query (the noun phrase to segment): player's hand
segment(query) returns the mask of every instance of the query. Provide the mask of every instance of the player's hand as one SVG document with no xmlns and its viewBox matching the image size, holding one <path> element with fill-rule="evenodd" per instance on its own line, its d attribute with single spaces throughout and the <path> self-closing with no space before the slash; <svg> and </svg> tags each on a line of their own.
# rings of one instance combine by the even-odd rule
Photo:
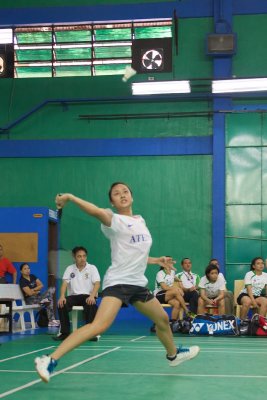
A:
<svg viewBox="0 0 267 400">
<path fill-rule="evenodd" d="M 86 303 L 89 305 L 97 304 L 96 303 L 96 301 L 93 295 L 92 297 L 91 295 L 86 299 Z"/>
<path fill-rule="evenodd" d="M 254 302 L 252 302 L 251 306 L 252 304 L 252 308 L 258 308 L 258 305 L 255 300 Z"/>
<path fill-rule="evenodd" d="M 189 290 L 190 292 L 197 291 L 197 290 L 196 286 L 193 286 L 189 288 Z"/>
<path fill-rule="evenodd" d="M 170 272 L 172 270 L 176 271 L 176 267 L 175 269 L 174 265 L 176 262 L 172 257 L 168 256 L 163 256 L 159 258 L 159 263 L 157 263 L 168 271 Z"/>
<path fill-rule="evenodd" d="M 66 299 L 63 295 L 63 297 L 60 297 L 58 301 L 58 306 L 59 308 L 63 308 L 66 303 Z"/>
<path fill-rule="evenodd" d="M 69 196 L 71 196 L 67 193 L 65 194 L 57 194 L 56 199 L 55 197 L 55 201 L 57 209 L 62 209 L 69 200 Z"/>
</svg>

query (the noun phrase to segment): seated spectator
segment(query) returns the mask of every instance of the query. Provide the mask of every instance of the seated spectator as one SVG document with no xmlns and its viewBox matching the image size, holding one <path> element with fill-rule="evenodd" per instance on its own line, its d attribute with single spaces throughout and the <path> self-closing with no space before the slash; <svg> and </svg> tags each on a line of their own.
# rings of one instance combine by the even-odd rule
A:
<svg viewBox="0 0 267 400">
<path fill-rule="evenodd" d="M 180 282 L 181 287 L 184 293 L 184 298 L 185 302 L 189 303 L 189 307 L 190 311 L 196 314 L 198 306 L 198 299 L 199 295 L 198 291 L 198 287 L 200 279 L 199 275 L 196 274 L 191 271 L 192 267 L 192 261 L 188 258 L 183 258 L 181 262 L 181 266 L 183 271 L 176 274 L 176 276 Z"/>
<path fill-rule="evenodd" d="M 81 246 L 73 248 L 72 253 L 75 263 L 67 267 L 64 273 L 60 293 L 60 297 L 58 301 L 58 309 L 60 321 L 60 331 L 58 335 L 52 339 L 57 340 L 64 340 L 70 333 L 70 326 L 69 313 L 72 309 L 73 306 L 83 306 L 84 310 L 84 316 L 86 324 L 90 323 L 94 320 L 97 310 L 96 300 L 98 295 L 98 291 L 100 287 L 100 276 L 96 266 L 87 263 L 87 249 Z M 68 296 L 65 296 L 67 288 L 68 290 Z"/>
<path fill-rule="evenodd" d="M 3 247 L 0 243 L 0 284 L 4 284 L 8 283 L 6 277 L 8 273 L 13 275 L 13 284 L 16 284 L 17 272 L 14 266 L 8 258 L 4 257 L 4 254 Z M 6 326 L 5 322 L 6 322 L 4 318 L 0 318 L 0 328 L 1 332 L 5 327 Z M 5 306 L 0 304 L 0 314 L 5 312 L 6 309 Z"/>
<path fill-rule="evenodd" d="M 205 275 L 200 280 L 199 286 L 200 290 L 200 296 L 198 300 L 198 314 L 204 314 L 207 305 L 215 306 L 218 307 L 218 312 L 220 315 L 225 314 L 225 310 L 224 295 L 226 289 L 225 285 L 225 281 L 219 275 L 219 268 L 214 264 L 209 264 L 205 271 Z"/>
<path fill-rule="evenodd" d="M 4 252 L 3 247 L 0 243 L 0 284 L 8 283 L 6 278 L 6 274 L 10 273 L 13 277 L 12 283 L 15 284 L 16 284 L 17 274 L 16 268 L 14 266 L 8 258 L 4 257 Z"/>
<path fill-rule="evenodd" d="M 225 313 L 228 315 L 234 315 L 234 297 L 233 293 L 226 288 L 224 295 L 225 307 Z M 220 268 L 219 261 L 216 259 L 214 258 L 210 260 L 209 264 L 216 264 L 220 271 Z M 227 282 L 226 281 L 224 275 L 220 272 L 218 276 L 225 280 L 225 286 Z"/>
<path fill-rule="evenodd" d="M 237 303 L 242 306 L 240 316 L 241 319 L 246 319 L 247 315 L 250 308 L 251 307 L 255 309 L 257 308 L 260 315 L 266 318 L 267 308 L 267 299 L 265 296 L 267 284 L 267 273 L 263 272 L 264 266 L 264 260 L 260 257 L 255 257 L 251 262 L 251 266 L 250 271 L 246 273 L 244 280 L 244 285 L 245 285 L 237 299 Z"/>
<path fill-rule="evenodd" d="M 22 263 L 20 266 L 21 276 L 19 282 L 19 284 L 24 294 L 25 302 L 27 304 L 40 304 L 45 306 L 47 310 L 48 318 L 49 322 L 48 323 L 48 327 L 59 326 L 59 322 L 55 318 L 53 304 L 53 295 L 55 292 L 55 288 L 49 287 L 45 292 L 41 293 L 43 286 L 42 282 L 33 274 L 31 274 L 30 268 L 27 263 Z"/>
<path fill-rule="evenodd" d="M 170 304 L 172 307 L 171 318 L 171 322 L 176 321 L 179 317 L 180 306 L 184 310 L 185 314 L 189 316 L 194 316 L 188 309 L 184 301 L 183 296 L 183 292 L 180 287 L 174 285 L 174 282 L 179 280 L 175 276 L 175 271 L 173 270 L 170 271 L 162 266 L 156 276 L 154 294 L 161 304 Z"/>
</svg>

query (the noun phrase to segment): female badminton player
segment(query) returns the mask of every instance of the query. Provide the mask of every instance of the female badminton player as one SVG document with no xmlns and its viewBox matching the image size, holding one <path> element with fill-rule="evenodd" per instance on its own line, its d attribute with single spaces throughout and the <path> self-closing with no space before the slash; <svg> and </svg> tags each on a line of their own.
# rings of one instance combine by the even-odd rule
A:
<svg viewBox="0 0 267 400">
<path fill-rule="evenodd" d="M 67 337 L 53 353 L 35 359 L 36 370 L 43 381 L 48 382 L 51 374 L 62 356 L 91 338 L 101 334 L 110 327 L 123 304 L 132 304 L 136 309 L 155 323 L 157 336 L 166 350 L 166 357 L 171 367 L 196 357 L 200 350 L 198 346 L 184 347 L 175 347 L 167 313 L 163 309 L 159 302 L 147 288 L 147 280 L 144 274 L 148 264 L 154 264 L 173 269 L 174 260 L 170 257 L 150 257 L 149 253 L 152 242 L 152 238 L 143 218 L 139 215 L 133 215 L 132 210 L 133 199 L 131 189 L 126 183 L 116 182 L 111 185 L 109 196 L 112 205 L 116 210 L 116 214 L 110 210 L 104 209 L 71 194 L 56 195 L 56 204 L 59 209 L 64 207 L 69 201 L 78 206 L 81 210 L 100 221 L 103 234 L 110 240 L 111 252 L 111 266 L 107 269 L 103 282 L 102 300 L 93 322 L 80 328 Z"/>
</svg>

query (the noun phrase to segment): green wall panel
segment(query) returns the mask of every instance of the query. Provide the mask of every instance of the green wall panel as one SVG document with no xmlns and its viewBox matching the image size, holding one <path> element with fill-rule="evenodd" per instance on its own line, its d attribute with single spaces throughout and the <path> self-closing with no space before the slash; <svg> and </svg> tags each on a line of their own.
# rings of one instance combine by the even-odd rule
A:
<svg viewBox="0 0 267 400">
<path fill-rule="evenodd" d="M 127 182 L 132 187 L 134 195 L 134 213 L 143 215 L 153 236 L 153 244 L 151 255 L 159 255 L 170 254 L 179 261 L 183 257 L 188 256 L 192 258 L 194 269 L 201 275 L 211 255 L 211 185 L 212 161 L 210 156 L 194 156 L 172 157 L 118 157 L 46 159 L 0 159 L 2 189 L 0 199 L 0 206 L 43 206 L 55 208 L 54 201 L 55 194 L 59 192 L 70 192 L 94 202 L 103 208 L 110 207 L 107 194 L 110 184 L 115 181 L 120 180 Z M 63 211 L 60 248 L 65 261 L 66 254 L 76 245 L 84 245 L 88 248 L 90 261 L 98 266 L 102 276 L 110 261 L 109 243 L 101 233 L 99 223 L 82 212 L 71 203 Z M 157 267 L 149 266 L 147 274 L 149 278 L 151 288 L 153 288 Z M 64 266 L 60 262 L 61 270 Z"/>
<path fill-rule="evenodd" d="M 58 103 L 48 104 L 30 116 L 18 125 L 11 129 L 8 134 L 10 139 L 52 139 L 133 137 L 195 136 L 212 135 L 212 120 L 206 116 L 198 117 L 187 116 L 174 118 L 168 117 L 167 114 L 206 111 L 210 111 L 210 104 L 204 101 L 200 102 L 167 101 L 155 102 L 141 102 L 137 99 L 129 104 L 125 101 L 116 102 L 116 97 L 131 97 L 131 91 L 130 86 L 123 83 L 120 77 L 104 77 L 82 78 L 22 79 L 11 80 L 7 79 L 1 80 L 0 87 L 2 95 L 0 99 L 0 126 L 6 125 L 28 113 L 40 104 L 47 100 L 60 99 L 88 99 L 86 102 L 66 104 Z M 115 115 L 121 115 L 123 119 L 91 121 L 79 119 L 79 115 Z M 157 118 L 146 118 L 131 119 L 127 118 L 128 113 L 141 115 L 143 113 L 155 114 Z M 109 98 L 109 102 L 97 102 L 89 99 Z M 6 135 L 1 134 L 0 139 L 6 139 Z M 161 113 L 165 113 L 162 118 L 158 118 Z M 28 94 L 25 102 L 25 93 Z"/>
<path fill-rule="evenodd" d="M 49 105 L 31 116 L 10 131 L 9 138 L 14 139 L 70 139 L 99 138 L 103 139 L 108 138 L 155 137 L 198 136 L 210 135 L 212 131 L 212 125 L 211 120 L 206 117 L 198 117 L 168 118 L 167 114 L 173 112 L 184 112 L 185 109 L 195 111 L 201 108 L 206 108 L 208 104 L 202 103 L 197 105 L 193 104 L 190 105 L 182 103 L 177 104 L 164 102 L 155 104 L 147 103 L 137 103 L 131 104 L 82 104 L 70 105 L 65 108 L 60 104 L 56 105 Z M 123 119 L 101 120 L 92 121 L 79 119 L 79 115 L 122 115 Z M 136 114 L 141 115 L 144 113 L 151 113 L 157 117 L 148 118 L 128 119 L 127 114 Z M 162 113 L 166 113 L 161 118 L 158 117 Z"/>
<path fill-rule="evenodd" d="M 227 264 L 226 267 L 225 272 L 226 270 L 227 284 L 227 289 L 233 291 L 234 289 L 234 280 L 236 280 L 243 279 L 245 275 L 250 269 L 250 265 L 248 264 Z"/>
<path fill-rule="evenodd" d="M 262 147 L 262 203 L 267 204 L 267 147 Z"/>
<path fill-rule="evenodd" d="M 192 18 L 190 19 L 180 19 L 179 22 L 179 32 L 178 30 L 179 42 L 178 55 L 176 55 L 174 50 L 174 68 L 173 79 L 205 78 L 212 76 L 213 70 L 212 58 L 206 55 L 205 44 L 206 35 L 213 31 L 213 22 L 212 18 Z"/>
<path fill-rule="evenodd" d="M 264 146 L 267 138 L 266 132 L 267 128 L 266 119 L 266 114 L 257 112 L 253 113 L 249 112 L 247 113 L 228 115 L 226 122 L 226 141 L 228 148 L 226 148 L 226 261 L 227 259 L 226 269 L 227 279 L 231 281 L 242 278 L 249 269 L 249 264 L 252 258 L 259 256 L 266 258 L 267 254 L 267 194 L 266 190 L 267 182 L 267 152 Z"/>
<path fill-rule="evenodd" d="M 261 148 L 230 148 L 226 149 L 226 204 L 261 204 Z"/>
<path fill-rule="evenodd" d="M 261 121 L 262 115 L 257 113 L 253 114 L 249 113 L 247 114 L 241 113 L 243 114 L 233 114 L 228 116 L 226 120 L 226 146 L 234 147 L 235 146 L 260 146 L 262 141 L 261 135 L 262 131 Z"/>
<path fill-rule="evenodd" d="M 226 259 L 227 264 L 230 263 L 248 263 L 253 258 L 257 256 L 261 256 L 262 252 L 262 242 L 259 240 L 240 239 L 232 238 L 226 238 L 227 260 Z"/>
<path fill-rule="evenodd" d="M 265 146 L 267 145 L 267 113 L 265 112 L 261 114 L 261 125 L 262 141 L 262 145 Z M 266 106 L 266 101 L 265 104 Z"/>
<path fill-rule="evenodd" d="M 263 205 L 262 208 L 262 238 L 266 241 L 263 246 L 264 250 L 264 254 L 265 254 L 267 258 L 267 205 Z M 265 198 L 265 203 L 266 201 L 266 196 Z"/>
<path fill-rule="evenodd" d="M 259 205 L 227 205 L 226 208 L 226 219 L 227 223 L 226 232 L 226 236 L 230 236 L 252 238 L 256 238 L 261 239 L 262 233 L 262 207 Z"/>
<path fill-rule="evenodd" d="M 249 15 L 235 16 L 233 19 L 233 31 L 237 33 L 237 52 L 233 59 L 233 75 L 237 77 L 262 76 L 266 76 L 267 53 L 264 51 L 267 33 L 267 14 L 262 15 Z"/>
</svg>

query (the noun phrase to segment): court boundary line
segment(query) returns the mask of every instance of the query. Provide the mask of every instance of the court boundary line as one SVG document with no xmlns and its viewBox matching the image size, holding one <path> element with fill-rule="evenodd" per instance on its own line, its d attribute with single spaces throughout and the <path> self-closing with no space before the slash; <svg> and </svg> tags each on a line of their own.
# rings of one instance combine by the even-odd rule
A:
<svg viewBox="0 0 267 400">
<path fill-rule="evenodd" d="M 262 349 L 253 349 L 249 350 L 241 349 L 231 349 L 227 350 L 223 349 L 211 349 L 205 348 L 204 350 L 201 346 L 201 353 L 217 353 L 221 354 L 225 353 L 234 354 L 249 354 L 266 355 L 267 353 L 267 349 L 264 350 L 266 351 L 262 351 Z M 164 348 L 127 348 L 121 347 L 121 351 L 140 352 L 160 352 L 164 353 Z M 86 351 L 85 347 L 82 349 L 75 349 L 75 351 Z M 88 348 L 89 351 L 94 350 L 101 350 L 100 346 L 99 348 L 89 349 Z"/>
<path fill-rule="evenodd" d="M 26 353 L 21 354 L 16 356 L 14 356 L 4 359 L 0 359 L 0 362 L 3 362 L 18 358 L 31 354 L 41 351 L 53 348 L 56 346 L 48 346 L 50 347 L 41 348 L 43 349 L 36 350 Z"/>
<path fill-rule="evenodd" d="M 172 373 L 160 373 L 132 372 L 102 372 L 104 371 L 98 372 L 89 371 L 83 372 L 77 372 L 73 371 L 71 372 L 66 372 L 66 374 L 71 374 L 76 375 L 74 374 L 87 375 L 116 375 L 145 376 L 163 376 L 184 377 L 196 377 L 205 378 L 209 377 L 220 378 L 233 378 L 256 379 L 254 378 L 261 379 L 266 379 L 267 375 L 243 375 L 211 374 L 183 374 L 176 373 L 178 374 Z"/>
<path fill-rule="evenodd" d="M 79 366 L 87 362 L 94 360 L 112 352 L 120 349 L 120 347 L 116 347 L 114 348 L 109 350 L 92 357 L 90 357 L 80 362 L 74 364 L 59 371 L 52 374 L 50 378 L 53 378 L 58 375 L 62 374 L 69 370 Z M 43 381 L 41 379 L 37 379 L 26 384 L 10 390 L 0 394 L 0 398 L 2 398 L 7 397 L 7 396 L 25 389 L 34 385 Z"/>
<path fill-rule="evenodd" d="M 84 371 L 78 372 L 72 371 L 68 372 L 65 368 L 64 370 L 58 371 L 58 373 L 52 375 L 51 378 L 56 375 L 62 374 L 82 375 L 115 375 L 148 376 L 160 376 L 187 377 L 204 378 L 208 377 L 224 378 L 233 378 L 240 379 L 238 378 L 247 379 L 245 378 L 252 379 L 266 379 L 267 375 L 243 375 L 209 374 L 196 374 L 174 373 L 160 373 L 154 372 L 156 373 L 150 372 L 152 373 L 146 372 L 108 372 L 98 371 L 100 372 L 92 371 Z M 31 373 L 35 373 L 35 370 L 27 370 L 23 371 L 19 370 L 18 371 L 14 370 L 0 370 L 0 372 Z M 33 382 L 41 382 L 41 379 L 38 380 Z M 1 399 L 1 394 L 0 397 Z"/>
<path fill-rule="evenodd" d="M 135 342 L 139 340 L 148 337 L 146 336 L 141 336 L 130 340 L 130 342 Z"/>
</svg>

